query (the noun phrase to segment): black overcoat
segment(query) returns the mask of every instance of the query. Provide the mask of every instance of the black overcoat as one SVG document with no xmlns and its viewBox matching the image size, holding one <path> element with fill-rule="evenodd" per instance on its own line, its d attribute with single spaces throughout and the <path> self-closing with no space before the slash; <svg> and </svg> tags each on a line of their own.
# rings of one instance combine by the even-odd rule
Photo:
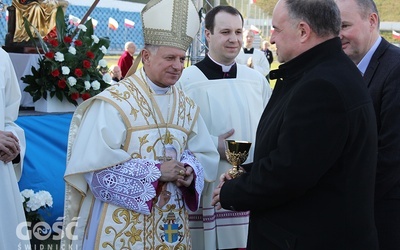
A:
<svg viewBox="0 0 400 250">
<path fill-rule="evenodd" d="M 248 242 L 248 249 L 273 250 L 284 249 L 307 250 L 378 250 L 376 232 L 373 213 L 374 189 L 377 153 L 377 136 L 375 116 L 371 99 L 360 73 L 352 61 L 342 52 L 340 38 L 334 38 L 316 46 L 287 63 L 281 65 L 277 71 L 271 73 L 271 77 L 278 78 L 273 94 L 261 118 L 257 131 L 253 164 L 249 166 L 250 171 L 238 178 L 227 182 L 222 186 L 220 197 L 221 204 L 225 209 L 240 210 L 250 210 L 250 220 Z"/>
</svg>

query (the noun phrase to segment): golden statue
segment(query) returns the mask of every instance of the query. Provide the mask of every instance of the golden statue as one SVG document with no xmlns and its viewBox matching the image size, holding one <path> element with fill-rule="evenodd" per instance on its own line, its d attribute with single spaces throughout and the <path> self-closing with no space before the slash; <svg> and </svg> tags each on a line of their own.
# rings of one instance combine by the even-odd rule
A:
<svg viewBox="0 0 400 250">
<path fill-rule="evenodd" d="M 65 0 L 12 0 L 12 6 L 15 7 L 15 30 L 13 38 L 13 42 L 17 43 L 26 42 L 30 40 L 29 36 L 25 30 L 23 17 L 26 17 L 29 22 L 39 31 L 41 36 L 44 37 L 55 27 L 55 19 L 57 8 L 58 6 L 62 6 L 65 12 L 66 7 L 68 6 L 68 2 Z M 32 31 L 34 36 L 36 34 Z"/>
</svg>

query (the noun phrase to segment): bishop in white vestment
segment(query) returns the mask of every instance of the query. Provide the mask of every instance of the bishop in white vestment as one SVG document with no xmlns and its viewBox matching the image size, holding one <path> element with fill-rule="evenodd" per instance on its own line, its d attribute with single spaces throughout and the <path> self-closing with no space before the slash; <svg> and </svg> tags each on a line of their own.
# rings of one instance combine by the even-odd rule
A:
<svg viewBox="0 0 400 250">
<path fill-rule="evenodd" d="M 141 12 L 144 34 L 145 46 L 136 60 L 141 60 L 143 68 L 134 74 L 136 61 L 125 78 L 79 106 L 74 114 L 71 124 L 68 144 L 67 167 L 65 175 L 66 185 L 65 215 L 63 228 L 65 233 L 61 247 L 76 249 L 135 249 L 139 250 L 166 249 L 199 249 L 192 244 L 187 211 L 196 211 L 200 203 L 200 198 L 204 185 L 204 166 L 217 170 L 219 156 L 197 106 L 183 91 L 174 86 L 184 69 L 185 52 L 197 33 L 200 25 L 196 8 L 192 0 L 151 0 Z"/>
<path fill-rule="evenodd" d="M 67 185 L 64 229 L 68 229 L 68 223 L 74 223 L 74 217 L 78 217 L 76 228 L 73 235 L 79 239 L 73 240 L 73 246 L 85 249 L 119 249 L 123 247 L 130 249 L 156 249 L 161 246 L 170 249 L 177 246 L 191 248 L 191 240 L 188 228 L 188 210 L 197 211 L 204 183 L 202 164 L 216 168 L 218 156 L 204 123 L 200 116 L 198 107 L 180 90 L 173 86 L 166 90 L 162 88 L 158 88 L 146 78 L 143 69 L 133 75 L 107 89 L 99 95 L 79 106 L 75 113 L 71 124 L 68 154 L 68 162 L 65 177 Z M 163 183 L 160 179 L 159 165 L 167 155 L 193 168 L 195 175 L 192 185 L 187 188 L 178 186 L 172 182 Z"/>
</svg>

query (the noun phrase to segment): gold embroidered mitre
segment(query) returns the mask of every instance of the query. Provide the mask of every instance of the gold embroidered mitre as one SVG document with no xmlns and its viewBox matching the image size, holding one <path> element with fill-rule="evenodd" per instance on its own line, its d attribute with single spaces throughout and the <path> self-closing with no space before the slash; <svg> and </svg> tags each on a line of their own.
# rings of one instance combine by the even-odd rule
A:
<svg viewBox="0 0 400 250">
<path fill-rule="evenodd" d="M 200 19 L 195 5 L 192 0 L 150 0 L 141 13 L 145 44 L 175 47 L 186 51 L 198 32 L 200 25 Z"/>
</svg>

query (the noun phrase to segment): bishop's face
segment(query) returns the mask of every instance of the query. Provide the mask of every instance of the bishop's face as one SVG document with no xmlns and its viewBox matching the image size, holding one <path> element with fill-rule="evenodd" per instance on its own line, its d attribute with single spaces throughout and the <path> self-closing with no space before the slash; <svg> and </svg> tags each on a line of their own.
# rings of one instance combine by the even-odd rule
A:
<svg viewBox="0 0 400 250">
<path fill-rule="evenodd" d="M 205 30 L 206 37 L 209 47 L 209 55 L 216 61 L 220 63 L 225 65 L 229 65 L 233 63 L 241 48 L 243 43 L 242 38 L 243 29 L 241 16 L 237 15 L 233 15 L 225 12 L 218 12 L 215 17 L 213 34 L 210 30 Z"/>
<path fill-rule="evenodd" d="M 161 87 L 167 87 L 173 85 L 177 82 L 181 75 L 184 68 L 185 56 L 185 51 L 177 48 L 165 46 L 160 46 L 155 50 L 148 50 L 144 49 L 142 53 L 144 68 L 146 74 L 152 82 Z"/>
</svg>

